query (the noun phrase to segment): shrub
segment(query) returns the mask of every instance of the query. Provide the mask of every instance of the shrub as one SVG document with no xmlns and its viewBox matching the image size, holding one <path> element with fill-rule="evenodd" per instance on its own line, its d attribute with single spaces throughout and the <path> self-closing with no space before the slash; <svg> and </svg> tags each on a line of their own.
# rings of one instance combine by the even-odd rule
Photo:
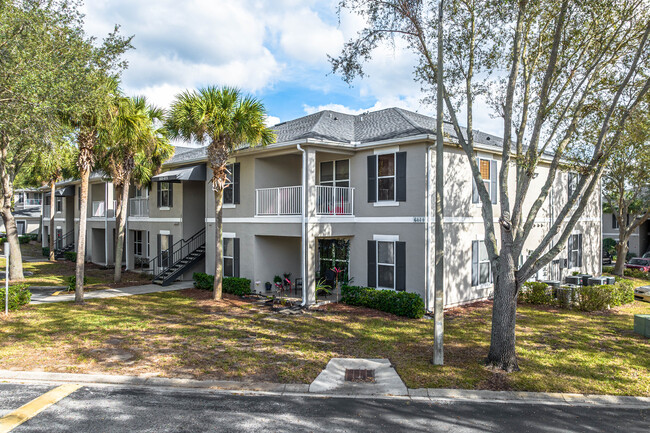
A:
<svg viewBox="0 0 650 433">
<path fill-rule="evenodd" d="M 634 301 L 634 286 L 630 281 L 620 280 L 613 285 L 589 286 L 580 287 L 574 289 L 575 296 L 576 308 L 583 311 L 595 311 L 617 306 L 628 304 Z"/>
<path fill-rule="evenodd" d="M 520 293 L 520 298 L 522 302 L 533 304 L 553 304 L 553 298 L 552 289 L 547 284 L 540 282 L 527 282 L 524 283 Z"/>
<path fill-rule="evenodd" d="M 20 235 L 22 236 L 18 236 L 19 244 L 26 244 L 30 242 L 31 238 L 29 235 Z"/>
<path fill-rule="evenodd" d="M 68 282 L 68 286 L 67 291 L 71 292 L 74 291 L 75 291 L 76 285 L 76 275 L 73 275 L 67 278 Z M 85 286 L 87 283 L 87 278 L 88 277 L 84 276 L 83 283 Z"/>
<path fill-rule="evenodd" d="M 29 303 L 31 299 L 31 292 L 27 288 L 27 284 L 17 284 L 9 287 L 9 297 L 8 308 L 13 311 L 19 309 L 20 307 Z M 3 287 L 0 294 L 0 302 L 2 309 L 4 309 L 5 303 L 5 290 Z"/>
<path fill-rule="evenodd" d="M 628 268 L 624 269 L 624 276 L 634 278 L 642 279 L 646 279 L 646 280 L 650 279 L 650 275 L 646 272 L 643 271 L 639 269 L 626 269 Z"/>
<path fill-rule="evenodd" d="M 223 290 L 226 293 L 242 296 L 251 294 L 251 280 L 245 278 L 233 277 L 225 277 L 222 284 Z"/>
<path fill-rule="evenodd" d="M 43 246 L 42 251 L 43 256 L 48 257 L 49 257 L 49 247 L 44 247 Z"/>
<path fill-rule="evenodd" d="M 610 238 L 604 238 L 603 241 L 603 249 L 604 251 L 610 253 L 608 254 L 614 255 L 616 252 L 615 248 L 617 243 L 614 239 Z"/>
<path fill-rule="evenodd" d="M 224 292 L 227 293 L 242 296 L 251 294 L 251 280 L 245 278 L 231 277 L 223 277 L 222 287 Z M 212 290 L 214 286 L 214 276 L 204 273 L 193 273 L 194 286 L 198 289 L 205 290 Z"/>
<path fill-rule="evenodd" d="M 344 285 L 341 290 L 341 301 L 350 305 L 363 306 L 394 314 L 400 316 L 418 319 L 423 317 L 425 313 L 425 308 L 423 300 L 418 294 L 388 290 L 379 290 L 372 288 Z"/>
<path fill-rule="evenodd" d="M 68 251 L 64 253 L 64 258 L 69 261 L 74 262 L 76 262 L 77 257 L 77 253 L 73 251 Z"/>
<path fill-rule="evenodd" d="M 602 268 L 602 272 L 604 273 L 613 274 L 614 272 L 614 267 L 612 266 L 603 266 Z"/>
</svg>

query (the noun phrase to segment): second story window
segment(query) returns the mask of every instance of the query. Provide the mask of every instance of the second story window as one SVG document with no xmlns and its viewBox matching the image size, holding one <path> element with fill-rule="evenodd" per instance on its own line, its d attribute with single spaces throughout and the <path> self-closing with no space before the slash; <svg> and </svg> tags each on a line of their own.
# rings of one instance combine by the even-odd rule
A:
<svg viewBox="0 0 650 433">
<path fill-rule="evenodd" d="M 492 204 L 497 204 L 497 160 L 477 158 L 480 174 L 491 200 Z M 478 189 L 475 182 L 473 180 L 473 186 L 472 203 L 480 203 L 480 198 L 478 193 Z"/>
<path fill-rule="evenodd" d="M 231 164 L 228 164 L 227 167 L 228 172 L 226 185 L 223 191 L 223 204 L 228 205 L 234 205 L 239 204 L 240 200 L 239 184 L 240 176 L 240 163 L 235 163 Z"/>
<path fill-rule="evenodd" d="M 568 268 L 577 268 L 582 267 L 582 234 L 573 234 L 569 236 L 567 248 L 568 254 Z"/>
<path fill-rule="evenodd" d="M 572 195 L 573 195 L 577 188 L 580 180 L 580 175 L 577 173 L 572 172 L 568 173 L 568 199 L 570 199 Z"/>
<path fill-rule="evenodd" d="M 377 161 L 378 165 L 377 171 L 378 175 L 377 179 L 378 191 L 378 201 L 395 201 L 395 154 L 385 154 L 383 155 L 378 155 Z"/>
<path fill-rule="evenodd" d="M 350 187 L 350 169 L 349 160 L 342 160 L 321 162 L 320 167 L 320 186 Z"/>
<path fill-rule="evenodd" d="M 62 211 L 62 199 L 61 197 L 57 197 L 56 200 L 56 211 L 57 213 L 61 213 Z"/>
<path fill-rule="evenodd" d="M 169 182 L 158 182 L 157 196 L 158 206 L 160 208 L 171 208 L 173 205 L 173 184 Z"/>
</svg>

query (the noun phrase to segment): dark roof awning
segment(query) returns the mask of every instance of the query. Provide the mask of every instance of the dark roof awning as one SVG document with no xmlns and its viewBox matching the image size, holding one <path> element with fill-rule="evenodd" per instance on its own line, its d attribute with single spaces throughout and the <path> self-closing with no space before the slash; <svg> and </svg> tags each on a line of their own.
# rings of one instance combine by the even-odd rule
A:
<svg viewBox="0 0 650 433">
<path fill-rule="evenodd" d="M 58 197 L 65 197 L 74 196 L 75 194 L 75 187 L 74 185 L 71 185 L 58 189 L 55 190 L 55 196 Z M 45 195 L 45 196 L 49 196 L 51 195 L 48 191 Z"/>
<path fill-rule="evenodd" d="M 179 168 L 162 173 L 153 177 L 152 182 L 170 182 L 193 181 L 206 181 L 206 166 L 202 164 L 193 166 Z"/>
</svg>

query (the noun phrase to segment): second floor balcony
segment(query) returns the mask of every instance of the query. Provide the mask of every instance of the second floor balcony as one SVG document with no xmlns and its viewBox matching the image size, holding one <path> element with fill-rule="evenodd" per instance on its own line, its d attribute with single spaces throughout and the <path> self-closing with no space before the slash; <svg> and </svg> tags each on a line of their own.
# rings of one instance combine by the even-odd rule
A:
<svg viewBox="0 0 650 433">
<path fill-rule="evenodd" d="M 286 187 L 266 188 L 256 189 L 256 216 L 277 216 L 298 215 L 302 215 L 302 186 L 290 186 Z M 315 200 L 316 215 L 354 215 L 354 188 L 316 185 L 307 200 Z"/>
<path fill-rule="evenodd" d="M 129 201 L 129 216 L 138 217 L 145 217 L 149 216 L 149 197 L 138 197 L 136 198 L 131 198 Z"/>
<path fill-rule="evenodd" d="M 27 208 L 32 207 L 37 207 L 41 205 L 42 203 L 42 199 L 22 199 L 24 200 L 17 202 L 17 207 Z"/>
</svg>

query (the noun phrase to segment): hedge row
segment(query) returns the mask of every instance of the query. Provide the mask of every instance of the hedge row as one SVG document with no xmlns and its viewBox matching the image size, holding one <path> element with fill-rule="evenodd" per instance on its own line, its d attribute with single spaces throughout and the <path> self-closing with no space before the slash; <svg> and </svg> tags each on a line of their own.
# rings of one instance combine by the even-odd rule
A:
<svg viewBox="0 0 650 433">
<path fill-rule="evenodd" d="M 344 285 L 341 290 L 341 301 L 350 305 L 367 307 L 394 314 L 400 316 L 418 319 L 423 317 L 425 313 L 425 306 L 423 300 L 418 294 L 388 290 L 379 290 L 372 288 Z"/>
<path fill-rule="evenodd" d="M 38 235 L 34 234 L 24 234 L 26 235 L 22 235 L 18 236 L 19 244 L 26 244 L 30 242 L 30 241 L 37 240 Z M 0 238 L 0 244 L 5 244 L 3 243 L 7 242 L 7 238 L 8 237 L 4 236 Z"/>
<path fill-rule="evenodd" d="M 573 308 L 583 311 L 597 311 L 634 302 L 634 286 L 630 281 L 624 280 L 619 280 L 614 285 L 582 286 L 571 288 L 552 288 L 541 282 L 530 282 L 524 283 L 519 295 L 519 300 L 526 303 L 558 306 L 564 308 Z"/>
<path fill-rule="evenodd" d="M 650 280 L 650 273 L 648 273 L 638 269 L 629 269 L 627 267 L 624 271 L 624 276 L 632 278 Z M 614 274 L 614 266 L 605 266 L 601 269 L 603 273 Z"/>
<path fill-rule="evenodd" d="M 245 278 L 229 277 L 224 277 L 222 283 L 223 292 L 236 295 L 242 296 L 251 294 L 251 280 Z M 197 273 L 199 272 L 193 274 L 194 285 L 197 289 L 206 290 L 212 290 L 214 286 L 214 276 L 204 273 Z"/>
<path fill-rule="evenodd" d="M 9 297 L 8 308 L 13 311 L 19 309 L 21 306 L 29 304 L 31 300 L 31 292 L 27 288 L 27 284 L 17 284 L 9 287 Z M 2 311 L 5 307 L 5 291 L 4 286 L 0 291 L 0 304 Z"/>
</svg>

